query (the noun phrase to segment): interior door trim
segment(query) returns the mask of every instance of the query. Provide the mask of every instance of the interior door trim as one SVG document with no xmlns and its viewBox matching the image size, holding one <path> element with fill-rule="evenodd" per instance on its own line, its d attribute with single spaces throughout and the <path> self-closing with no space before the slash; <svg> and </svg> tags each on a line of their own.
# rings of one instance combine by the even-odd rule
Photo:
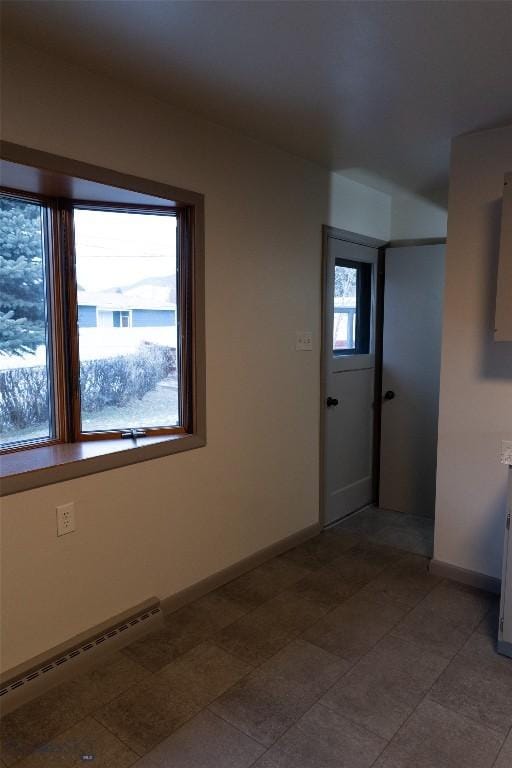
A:
<svg viewBox="0 0 512 768">
<path fill-rule="evenodd" d="M 385 249 L 390 248 L 409 247 L 427 245 L 447 245 L 447 238 L 420 238 L 418 239 L 411 239 L 391 240 L 386 244 Z"/>
<path fill-rule="evenodd" d="M 325 526 L 325 500 L 324 495 L 325 479 L 325 449 L 326 415 L 325 401 L 327 396 L 326 385 L 326 371 L 327 355 L 333 353 L 327 341 L 327 308 L 331 298 L 327 296 L 327 288 L 329 276 L 328 241 L 334 239 L 370 247 L 378 250 L 378 264 L 380 260 L 380 251 L 387 247 L 388 241 L 367 236 L 330 226 L 324 225 L 322 229 L 322 278 L 321 325 L 322 331 L 320 365 L 320 413 L 319 436 L 320 440 L 319 463 L 319 521 L 321 525 Z M 379 308 L 378 302 L 376 306 L 375 371 L 377 371 L 377 347 L 379 334 L 377 327 Z M 377 273 L 376 296 L 378 300 L 379 285 L 378 266 Z M 375 474 L 375 447 L 374 445 L 373 470 Z M 380 452 L 377 458 L 377 466 L 380 460 Z M 376 427 L 374 418 L 374 437 Z"/>
<path fill-rule="evenodd" d="M 332 351 L 326 348 L 326 290 L 328 275 L 327 245 L 330 238 L 378 249 L 377 268 L 376 272 L 377 278 L 375 297 L 375 380 L 373 454 L 373 492 L 377 505 L 379 501 L 381 435 L 381 419 L 382 401 L 378 395 L 382 389 L 383 355 L 384 292 L 385 284 L 385 255 L 387 248 L 393 248 L 423 245 L 447 245 L 447 238 L 426 238 L 391 240 L 378 239 L 331 226 L 326 225 L 322 226 L 322 302 L 321 306 L 322 318 L 322 331 L 320 369 L 320 431 L 319 514 L 319 521 L 322 527 L 325 523 L 325 503 L 324 494 L 325 472 L 325 424 L 326 414 L 324 405 L 327 394 L 325 377 L 326 363 L 326 355 Z"/>
<path fill-rule="evenodd" d="M 347 230 L 341 229 L 335 227 L 324 225 L 322 229 L 323 231 L 323 243 L 324 247 L 323 251 L 323 255 L 325 255 L 325 248 L 328 238 L 340 240 L 373 248 L 378 248 L 389 245 L 388 241 L 354 233 Z"/>
<path fill-rule="evenodd" d="M 383 245 L 378 250 L 375 305 L 375 337 L 374 402 L 373 443 L 372 468 L 372 482 L 373 496 L 377 505 L 379 504 L 380 470 L 382 402 L 383 356 L 384 319 L 385 275 L 385 262 L 387 245 Z"/>
</svg>

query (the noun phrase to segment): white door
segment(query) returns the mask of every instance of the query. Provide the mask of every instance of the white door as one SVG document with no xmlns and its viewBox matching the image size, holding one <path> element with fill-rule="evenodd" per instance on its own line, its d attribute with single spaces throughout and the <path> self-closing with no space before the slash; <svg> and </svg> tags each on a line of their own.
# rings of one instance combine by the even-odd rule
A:
<svg viewBox="0 0 512 768">
<path fill-rule="evenodd" d="M 417 246 L 390 248 L 386 252 L 384 308 L 382 410 L 379 506 L 386 509 L 429 516 L 434 516 L 440 363 L 441 357 L 442 304 L 444 281 L 445 245 L 421 245 Z"/>
<path fill-rule="evenodd" d="M 323 388 L 325 398 L 323 404 L 323 492 L 324 524 L 329 524 L 364 506 L 372 501 L 372 469 L 374 374 L 374 327 L 375 319 L 374 302 L 378 249 L 328 236 L 325 254 Z"/>
</svg>

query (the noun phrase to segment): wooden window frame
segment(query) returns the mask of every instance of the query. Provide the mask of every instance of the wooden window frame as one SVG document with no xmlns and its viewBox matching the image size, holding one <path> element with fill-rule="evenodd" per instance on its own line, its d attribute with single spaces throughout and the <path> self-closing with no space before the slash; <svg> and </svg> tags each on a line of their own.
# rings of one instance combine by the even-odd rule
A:
<svg viewBox="0 0 512 768">
<path fill-rule="evenodd" d="M 51 399 L 54 408 L 52 437 L 15 444 L 1 449 L 0 478 L 0 495 L 79 476 L 205 445 L 204 257 L 203 248 L 204 201 L 202 195 L 148 180 L 137 178 L 3 142 L 0 146 L 3 193 L 45 206 L 47 235 L 45 251 L 49 324 Z M 81 208 L 172 215 L 177 218 L 177 242 L 176 265 L 177 289 L 176 314 L 180 420 L 179 426 L 148 427 L 138 431 L 121 429 L 82 433 L 80 423 L 78 312 L 75 255 L 73 237 L 73 208 Z M 86 191 L 86 196 L 68 193 L 75 188 Z M 59 192 L 68 189 L 66 197 Z"/>
<path fill-rule="evenodd" d="M 177 245 L 176 260 L 177 305 L 176 309 L 177 327 L 177 366 L 179 378 L 179 425 L 174 426 L 142 427 L 136 429 L 137 435 L 149 437 L 155 436 L 187 434 L 191 427 L 191 416 L 188 404 L 191 398 L 185 396 L 186 386 L 190 386 L 191 377 L 188 369 L 191 364 L 190 350 L 185 342 L 185 338 L 181 330 L 186 321 L 187 307 L 192 300 L 191 290 L 192 284 L 187 276 L 190 269 L 191 255 L 188 247 L 182 247 L 180 243 L 181 238 L 186 236 L 187 223 L 183 221 L 187 208 L 173 207 L 126 205 L 115 205 L 110 203 L 75 200 L 59 200 L 58 205 L 63 245 L 62 255 L 64 263 L 67 320 L 65 334 L 67 342 L 67 357 L 69 368 L 69 389 L 68 398 L 71 428 L 68 441 L 86 441 L 130 438 L 132 432 L 131 428 L 83 431 L 81 425 L 80 373 L 76 264 L 76 252 L 74 240 L 74 209 L 161 215 L 176 217 L 176 241 Z"/>
<path fill-rule="evenodd" d="M 46 438 L 39 438 L 23 441 L 0 447 L 0 456 L 13 452 L 37 449 L 38 447 L 55 445 L 62 442 L 66 442 L 69 434 L 69 423 L 66 396 L 64 356 L 65 352 L 64 340 L 62 260 L 54 257 L 60 246 L 57 208 L 54 200 L 45 196 L 25 191 L 0 186 L 0 194 L 30 203 L 37 204 L 45 209 L 43 230 L 44 248 L 44 264 L 46 313 L 49 317 L 47 341 L 48 345 L 46 358 L 47 362 L 50 412 L 50 430 L 52 434 Z"/>
</svg>

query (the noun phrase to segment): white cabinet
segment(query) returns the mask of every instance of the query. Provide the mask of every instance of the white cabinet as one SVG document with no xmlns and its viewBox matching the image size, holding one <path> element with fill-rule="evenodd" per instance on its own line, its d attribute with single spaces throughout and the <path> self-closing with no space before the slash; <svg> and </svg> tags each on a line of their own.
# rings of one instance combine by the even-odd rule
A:
<svg viewBox="0 0 512 768">
<path fill-rule="evenodd" d="M 501 220 L 501 232 L 497 290 L 495 324 L 495 341 L 512 341 L 512 172 L 505 175 Z"/>
<path fill-rule="evenodd" d="M 506 463 L 509 463 L 508 473 L 509 477 L 507 507 L 507 521 L 505 535 L 505 539 L 503 563 L 499 629 L 498 636 L 498 650 L 499 652 L 512 657 L 512 530 L 511 526 L 512 506 L 512 450 Z"/>
</svg>

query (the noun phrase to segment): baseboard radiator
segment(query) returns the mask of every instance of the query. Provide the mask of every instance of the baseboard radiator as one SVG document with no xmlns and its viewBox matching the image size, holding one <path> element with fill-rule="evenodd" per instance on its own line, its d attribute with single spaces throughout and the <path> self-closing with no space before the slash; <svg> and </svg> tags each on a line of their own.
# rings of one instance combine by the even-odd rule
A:
<svg viewBox="0 0 512 768">
<path fill-rule="evenodd" d="M 105 657 L 145 635 L 160 628 L 163 620 L 163 616 L 160 601 L 155 598 L 145 603 L 143 608 L 105 629 L 99 634 L 91 631 L 90 637 L 77 644 L 70 644 L 69 648 L 54 656 L 50 652 L 46 660 L 22 673 L 15 676 L 0 685 L 0 712 L 2 716 L 44 693 L 68 679 L 75 677 L 95 666 Z"/>
</svg>

